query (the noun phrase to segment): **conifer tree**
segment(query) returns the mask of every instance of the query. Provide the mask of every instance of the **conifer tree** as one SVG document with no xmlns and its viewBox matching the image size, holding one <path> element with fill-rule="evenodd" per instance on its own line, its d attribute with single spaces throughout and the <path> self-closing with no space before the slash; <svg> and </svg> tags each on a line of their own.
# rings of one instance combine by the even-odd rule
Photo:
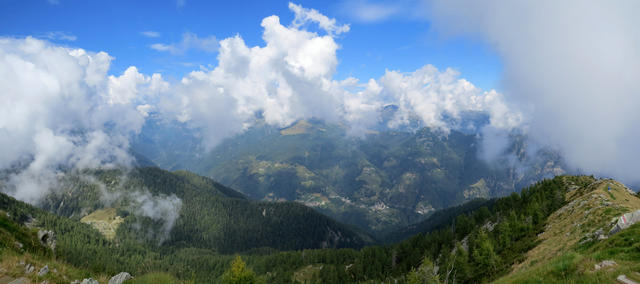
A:
<svg viewBox="0 0 640 284">
<path fill-rule="evenodd" d="M 236 256 L 231 265 L 230 269 L 225 272 L 221 277 L 221 283 L 226 284 L 250 284 L 257 283 L 257 280 L 255 274 L 251 269 L 247 268 L 245 263 L 240 256 Z"/>
</svg>

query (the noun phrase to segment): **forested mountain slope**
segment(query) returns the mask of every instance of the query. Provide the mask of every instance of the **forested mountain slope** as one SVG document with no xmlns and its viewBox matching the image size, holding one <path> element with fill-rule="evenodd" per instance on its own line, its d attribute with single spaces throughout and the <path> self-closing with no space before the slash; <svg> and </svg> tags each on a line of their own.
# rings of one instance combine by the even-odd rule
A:
<svg viewBox="0 0 640 284">
<path fill-rule="evenodd" d="M 209 152 L 197 147 L 197 139 L 189 136 L 189 130 L 172 125 L 163 126 L 151 120 L 133 147 L 162 167 L 177 169 L 185 168 L 212 178 L 245 194 L 252 199 L 297 201 L 320 211 L 343 222 L 355 225 L 381 236 L 388 232 L 422 220 L 435 210 L 457 205 L 476 198 L 489 198 L 507 195 L 545 177 L 551 177 L 564 172 L 561 157 L 547 149 L 529 150 L 524 139 L 516 135 L 509 137 L 512 146 L 492 165 L 479 158 L 480 141 L 477 134 L 452 131 L 448 134 L 434 132 L 427 128 L 396 130 L 381 127 L 360 137 L 348 135 L 345 126 L 314 120 L 301 120 L 284 129 L 258 123 L 242 134 L 224 141 Z M 182 148 L 174 148 L 175 141 L 168 139 L 163 143 L 162 136 L 171 131 L 178 131 Z"/>
<path fill-rule="evenodd" d="M 282 249 L 360 247 L 371 241 L 368 236 L 357 232 L 301 204 L 289 202 L 261 202 L 248 200 L 241 194 L 209 179 L 185 171 L 169 172 L 153 167 L 128 170 L 100 170 L 68 173 L 60 179 L 59 185 L 39 203 L 40 208 L 76 220 L 82 220 L 115 234 L 116 240 L 128 239 L 143 240 L 148 244 L 211 249 L 223 253 L 239 252 L 254 248 L 268 247 Z"/>
<path fill-rule="evenodd" d="M 384 246 L 368 247 L 356 252 L 344 251 L 325 252 L 323 261 L 305 262 L 305 257 L 297 259 L 303 263 L 293 275 L 293 279 L 310 279 L 325 283 L 371 282 L 412 283 L 482 283 L 486 282 L 517 283 L 615 283 L 617 278 L 640 280 L 640 254 L 637 249 L 640 224 L 636 224 L 616 233 L 609 233 L 623 213 L 634 212 L 640 208 L 640 199 L 623 185 L 615 181 L 584 176 L 562 176 L 549 180 L 541 181 L 517 194 L 492 200 L 479 207 L 472 204 L 434 214 L 431 224 L 426 231 L 395 244 Z M 254 267 L 261 268 L 258 262 Z"/>
<path fill-rule="evenodd" d="M 259 202 L 247 200 L 244 196 L 209 179 L 184 171 L 172 173 L 156 168 L 141 168 L 128 171 L 118 170 L 97 170 L 68 173 L 61 177 L 55 189 L 40 202 L 40 209 L 16 200 L 4 194 L 0 194 L 0 207 L 14 223 L 54 231 L 57 237 L 55 259 L 64 261 L 91 275 L 107 275 L 125 271 L 140 275 L 156 271 L 165 271 L 183 280 L 200 279 L 200 283 L 215 282 L 229 264 L 233 254 L 253 249 L 260 251 L 288 250 L 310 248 L 360 247 L 373 241 L 367 235 L 359 233 L 303 205 L 290 202 Z M 171 221 L 172 213 L 176 215 Z"/>
</svg>

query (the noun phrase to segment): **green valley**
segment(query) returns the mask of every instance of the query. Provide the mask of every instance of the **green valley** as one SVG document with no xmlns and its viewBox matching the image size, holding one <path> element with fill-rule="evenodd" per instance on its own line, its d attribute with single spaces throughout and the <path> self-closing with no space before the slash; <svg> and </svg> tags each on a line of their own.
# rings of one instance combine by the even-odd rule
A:
<svg viewBox="0 0 640 284">
<path fill-rule="evenodd" d="M 157 140 L 155 144 L 140 142 L 134 148 L 164 168 L 185 168 L 212 178 L 245 194 L 252 199 L 278 201 L 295 201 L 316 209 L 342 222 L 355 225 L 380 237 L 389 232 L 420 221 L 435 211 L 478 198 L 487 199 L 507 195 L 540 179 L 564 173 L 562 159 L 553 152 L 542 148 L 531 154 L 523 138 L 516 135 L 512 137 L 512 147 L 491 164 L 479 157 L 479 140 L 476 135 L 453 131 L 447 135 L 424 128 L 401 131 L 382 128 L 360 137 L 349 136 L 344 126 L 313 120 L 301 120 L 283 129 L 259 123 L 242 134 L 224 141 L 209 152 L 202 153 L 202 149 L 186 147 L 174 151 L 170 140 Z M 160 126 L 150 122 L 148 133 L 155 133 Z M 182 161 L 178 164 L 164 162 L 167 155 L 176 157 L 170 161 Z M 189 132 L 181 131 L 183 138 Z"/>
</svg>

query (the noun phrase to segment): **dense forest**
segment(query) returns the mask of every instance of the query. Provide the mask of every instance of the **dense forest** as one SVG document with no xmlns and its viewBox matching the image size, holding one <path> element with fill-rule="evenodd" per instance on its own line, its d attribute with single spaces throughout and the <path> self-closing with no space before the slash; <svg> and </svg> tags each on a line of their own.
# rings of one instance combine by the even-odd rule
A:
<svg viewBox="0 0 640 284">
<path fill-rule="evenodd" d="M 160 241 L 165 246 L 169 246 L 211 249 L 220 253 L 235 253 L 255 248 L 268 247 L 281 250 L 289 250 L 311 248 L 323 248 L 360 247 L 372 241 L 366 234 L 360 233 L 346 225 L 337 222 L 301 204 L 290 202 L 263 202 L 247 200 L 242 194 L 221 185 L 208 178 L 202 177 L 185 171 L 169 172 L 153 167 L 135 169 L 126 173 L 118 170 L 96 171 L 69 174 L 62 180 L 62 189 L 55 191 L 42 201 L 41 207 L 49 211 L 78 220 L 84 215 L 106 206 L 116 208 L 125 221 L 118 228 L 117 235 L 118 239 L 142 240 L 151 245 L 157 245 Z M 151 218 L 138 212 L 139 202 L 164 202 L 152 205 L 160 207 L 170 205 L 175 201 L 180 200 L 180 206 L 166 208 L 165 212 L 153 212 L 159 218 Z M 170 230 L 165 226 L 169 216 L 162 215 L 177 214 Z M 105 196 L 109 196 L 111 200 L 105 202 Z"/>
<path fill-rule="evenodd" d="M 523 260 L 525 253 L 537 244 L 536 235 L 542 231 L 548 216 L 563 205 L 568 182 L 585 185 L 595 181 L 589 177 L 558 177 L 539 182 L 507 197 L 486 201 L 479 201 L 460 207 L 441 212 L 410 230 L 422 229 L 426 230 L 394 244 L 347 248 L 289 250 L 286 232 L 276 233 L 268 228 L 245 231 L 223 231 L 221 239 L 215 239 L 216 233 L 192 223 L 198 220 L 216 219 L 199 207 L 214 202 L 221 196 L 234 193 L 223 187 L 190 206 L 185 206 L 169 237 L 164 243 L 150 242 L 139 234 L 140 224 L 134 215 L 120 227 L 114 240 L 109 240 L 89 225 L 78 222 L 72 213 L 70 218 L 59 216 L 15 200 L 5 195 L 0 195 L 0 205 L 16 223 L 32 222 L 36 226 L 50 229 L 56 232 L 58 241 L 55 258 L 92 272 L 110 274 L 125 270 L 135 275 L 163 271 L 185 281 L 194 280 L 198 283 L 218 282 L 224 274 L 230 280 L 232 262 L 248 272 L 258 281 L 270 283 L 287 283 L 295 281 L 314 283 L 342 283 L 378 281 L 419 282 L 428 278 L 444 282 L 473 283 L 489 281 L 505 274 L 513 264 Z M 285 203 L 270 225 L 286 227 L 294 234 L 313 236 L 313 229 L 327 225 L 326 220 L 306 211 L 297 205 Z M 195 187 L 213 182 L 185 172 L 171 173 L 155 169 L 141 169 L 142 177 L 128 179 L 146 183 L 150 191 L 155 191 L 154 186 L 166 185 L 171 182 L 186 182 Z M 238 195 L 220 206 L 231 212 L 241 211 L 249 215 L 234 215 L 233 224 L 239 228 L 249 228 L 254 225 L 250 211 L 256 210 L 260 213 L 264 210 L 252 209 L 248 204 L 267 206 L 265 203 L 247 201 Z M 259 237 L 284 238 L 283 246 L 242 246 L 242 242 L 257 242 L 255 236 L 239 237 L 247 232 Z M 298 216 L 307 222 L 296 225 L 282 220 L 283 216 Z M 189 194 L 176 188 L 173 192 L 188 202 Z M 396 234 L 396 238 L 407 233 L 403 231 Z M 302 241 L 295 246 L 307 245 Z"/>
</svg>

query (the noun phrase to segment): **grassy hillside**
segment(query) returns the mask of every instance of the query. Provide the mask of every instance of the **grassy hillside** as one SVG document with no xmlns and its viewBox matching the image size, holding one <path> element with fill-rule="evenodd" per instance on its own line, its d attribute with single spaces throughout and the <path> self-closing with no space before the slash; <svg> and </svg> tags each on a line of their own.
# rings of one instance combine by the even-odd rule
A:
<svg viewBox="0 0 640 284">
<path fill-rule="evenodd" d="M 18 223 L 11 218 L 11 215 L 4 211 L 0 211 L 0 283 L 8 283 L 19 278 L 23 278 L 36 283 L 47 281 L 51 283 L 68 283 L 75 279 L 81 279 L 91 277 L 88 271 L 76 268 L 64 262 L 55 259 L 53 250 L 42 244 L 37 237 L 38 228 L 30 228 Z M 38 273 L 45 265 L 51 271 L 43 275 L 38 275 Z M 104 281 L 106 277 L 105 275 L 94 275 L 93 277 Z M 29 266 L 33 266 L 33 270 L 27 274 Z"/>
</svg>

